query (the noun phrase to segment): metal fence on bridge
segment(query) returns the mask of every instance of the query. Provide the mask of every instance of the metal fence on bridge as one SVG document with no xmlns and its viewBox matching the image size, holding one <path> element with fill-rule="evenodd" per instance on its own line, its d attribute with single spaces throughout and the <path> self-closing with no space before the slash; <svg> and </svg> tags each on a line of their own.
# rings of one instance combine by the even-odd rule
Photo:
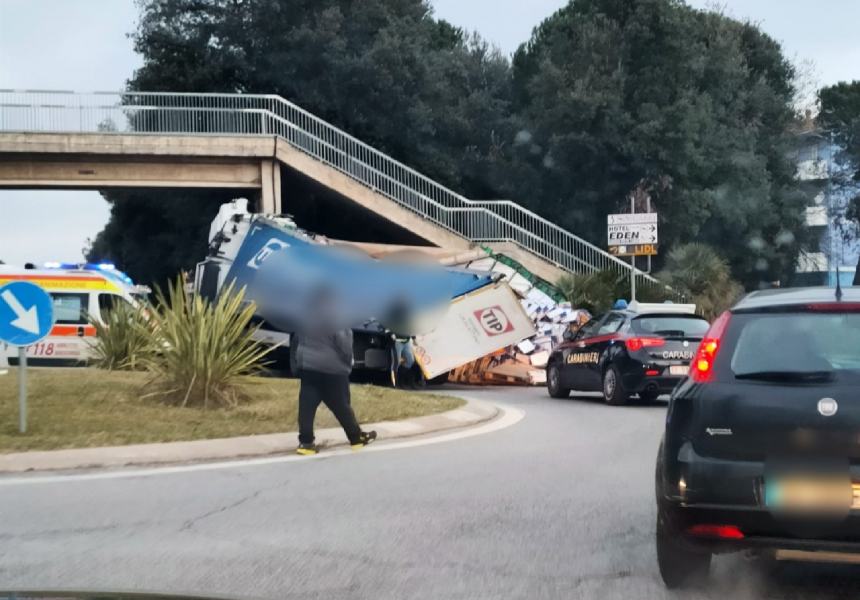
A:
<svg viewBox="0 0 860 600">
<path fill-rule="evenodd" d="M 512 242 L 568 272 L 577 273 L 611 269 L 627 276 L 631 274 L 631 265 L 511 201 L 472 201 L 458 194 L 277 95 L 150 92 L 106 92 L 80 93 L 61 91 L 26 91 L 0 90 L 0 131 L 41 132 L 91 132 L 137 134 L 244 135 L 278 135 L 293 146 L 451 232 L 477 243 Z M 655 281 L 649 275 L 636 271 L 637 281 Z"/>
</svg>

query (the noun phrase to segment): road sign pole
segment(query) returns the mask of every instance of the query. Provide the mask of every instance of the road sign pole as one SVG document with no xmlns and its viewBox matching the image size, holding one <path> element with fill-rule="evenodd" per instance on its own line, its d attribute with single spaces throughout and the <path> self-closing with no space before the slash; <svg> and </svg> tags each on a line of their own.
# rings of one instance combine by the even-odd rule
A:
<svg viewBox="0 0 860 600">
<path fill-rule="evenodd" d="M 23 345 L 18 347 L 18 357 L 19 361 L 18 368 L 19 400 L 19 433 L 26 433 L 27 427 L 27 408 L 26 385 L 26 370 L 27 364 L 26 349 Z"/>
<path fill-rule="evenodd" d="M 636 278 L 635 280 L 636 272 L 636 255 L 631 256 L 631 301 L 636 301 Z"/>
<path fill-rule="evenodd" d="M 631 258 L 631 302 L 636 302 L 636 257 L 634 254 Z M 631 204 L 631 214 L 635 214 L 635 201 L 632 195 L 630 200 Z"/>
<path fill-rule="evenodd" d="M 49 334 L 53 325 L 53 299 L 42 287 L 27 281 L 13 281 L 0 287 L 0 325 L 0 342 L 18 347 L 19 427 L 19 433 L 24 434 L 27 430 L 27 394 L 26 390 L 27 348 L 43 339 Z"/>
<path fill-rule="evenodd" d="M 652 256 L 649 254 L 647 257 L 647 273 L 651 275 L 652 269 Z M 651 204 L 650 193 L 646 199 L 646 212 L 651 213 Z"/>
</svg>

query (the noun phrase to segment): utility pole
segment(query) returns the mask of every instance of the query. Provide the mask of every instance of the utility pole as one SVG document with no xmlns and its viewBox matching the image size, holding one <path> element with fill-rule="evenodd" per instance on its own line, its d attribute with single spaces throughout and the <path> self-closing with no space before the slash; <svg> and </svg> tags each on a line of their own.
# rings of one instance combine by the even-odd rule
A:
<svg viewBox="0 0 860 600">
<path fill-rule="evenodd" d="M 831 130 L 829 133 L 829 145 L 827 148 L 827 182 L 825 196 L 825 206 L 827 221 L 828 249 L 826 254 L 827 264 L 827 285 L 832 285 L 831 278 L 833 270 L 833 263 L 835 251 L 834 240 L 837 228 L 834 219 L 832 200 L 833 192 L 833 151 L 834 135 Z"/>
</svg>

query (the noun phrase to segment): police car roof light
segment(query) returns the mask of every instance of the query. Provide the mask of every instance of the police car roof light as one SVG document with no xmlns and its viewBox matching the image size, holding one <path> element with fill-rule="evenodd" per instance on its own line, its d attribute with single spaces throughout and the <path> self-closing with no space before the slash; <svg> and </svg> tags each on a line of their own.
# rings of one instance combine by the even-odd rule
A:
<svg viewBox="0 0 860 600">
<path fill-rule="evenodd" d="M 696 304 L 685 304 L 647 303 L 643 303 L 636 301 L 632 301 L 627 307 L 630 311 L 641 314 L 650 313 L 694 314 L 695 314 Z"/>
</svg>

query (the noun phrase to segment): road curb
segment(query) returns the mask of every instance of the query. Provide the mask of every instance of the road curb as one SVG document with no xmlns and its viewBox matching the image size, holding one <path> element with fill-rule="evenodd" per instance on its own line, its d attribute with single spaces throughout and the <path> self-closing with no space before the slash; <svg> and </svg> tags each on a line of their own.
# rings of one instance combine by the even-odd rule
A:
<svg viewBox="0 0 860 600">
<path fill-rule="evenodd" d="M 0 454 L 0 474 L 141 466 L 169 465 L 267 456 L 294 452 L 298 444 L 296 432 L 177 442 L 45 451 L 36 451 Z M 435 433 L 478 426 L 497 417 L 501 410 L 492 403 L 465 398 L 466 406 L 442 413 L 397 421 L 363 424 L 363 429 L 376 429 L 380 441 L 423 436 Z M 327 428 L 316 430 L 318 446 L 329 448 L 348 445 L 341 428 Z"/>
</svg>

